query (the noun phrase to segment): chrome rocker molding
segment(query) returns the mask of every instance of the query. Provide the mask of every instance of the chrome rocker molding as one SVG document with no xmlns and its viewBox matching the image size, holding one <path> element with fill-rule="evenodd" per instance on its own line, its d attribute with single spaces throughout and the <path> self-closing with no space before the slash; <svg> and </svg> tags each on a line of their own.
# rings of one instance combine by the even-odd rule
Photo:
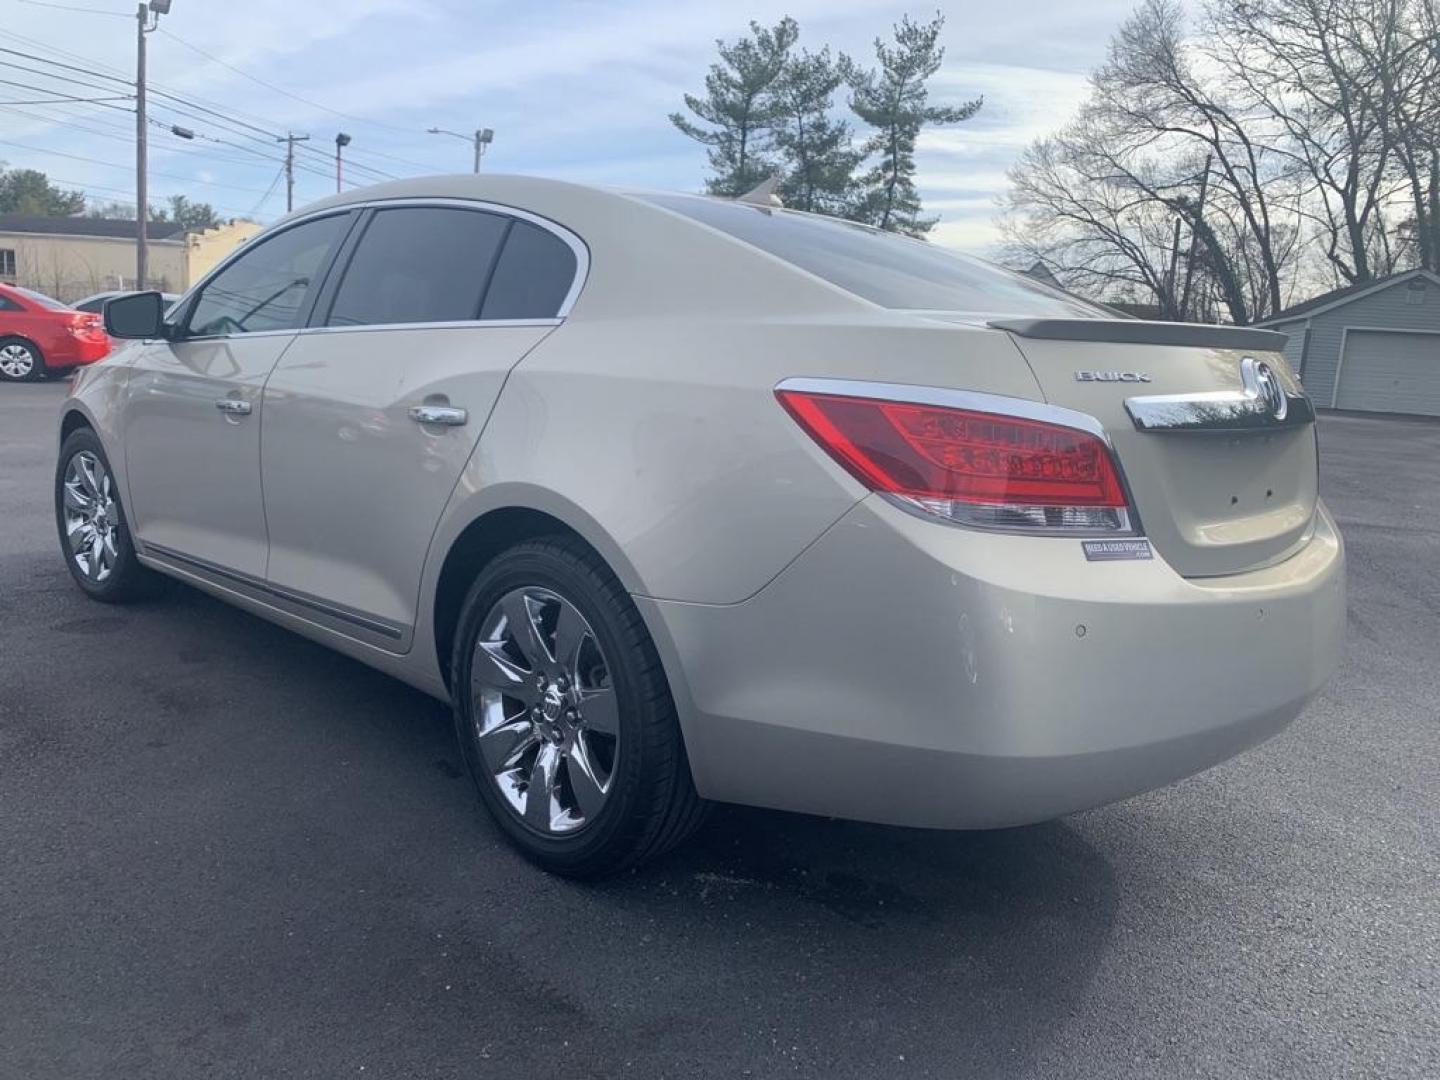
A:
<svg viewBox="0 0 1440 1080">
<path fill-rule="evenodd" d="M 371 615 L 323 601 L 303 593 L 280 587 L 246 574 L 240 573 L 151 542 L 143 545 L 142 554 L 156 560 L 175 564 L 180 568 L 227 586 L 238 586 L 258 595 L 258 599 L 278 600 L 392 641 L 401 641 L 405 635 L 405 628 Z"/>
<path fill-rule="evenodd" d="M 1125 407 L 1137 430 L 1144 432 L 1162 431 L 1217 432 L 1261 432 L 1305 426 L 1314 422 L 1316 413 L 1308 397 L 1281 389 L 1282 402 L 1273 402 L 1265 395 L 1258 363 L 1251 357 L 1241 363 L 1242 389 L 1179 395 L 1151 395 L 1126 398 Z"/>
</svg>

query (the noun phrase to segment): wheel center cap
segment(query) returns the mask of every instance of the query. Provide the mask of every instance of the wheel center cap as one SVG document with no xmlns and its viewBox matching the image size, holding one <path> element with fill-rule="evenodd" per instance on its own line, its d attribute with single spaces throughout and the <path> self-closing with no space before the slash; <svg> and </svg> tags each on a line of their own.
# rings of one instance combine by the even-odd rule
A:
<svg viewBox="0 0 1440 1080">
<path fill-rule="evenodd" d="M 544 693 L 541 704 L 543 717 L 548 722 L 553 724 L 559 720 L 564 710 L 565 704 L 565 697 L 556 684 L 550 683 Z"/>
</svg>

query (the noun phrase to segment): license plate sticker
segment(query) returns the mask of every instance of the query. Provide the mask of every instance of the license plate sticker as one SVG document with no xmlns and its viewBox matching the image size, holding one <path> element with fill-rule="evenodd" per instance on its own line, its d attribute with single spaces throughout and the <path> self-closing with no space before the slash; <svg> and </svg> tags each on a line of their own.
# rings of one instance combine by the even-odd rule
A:
<svg viewBox="0 0 1440 1080">
<path fill-rule="evenodd" d="M 1082 541 L 1082 547 L 1087 561 L 1105 561 L 1148 560 L 1153 558 L 1153 552 L 1148 539 L 1103 539 Z"/>
</svg>

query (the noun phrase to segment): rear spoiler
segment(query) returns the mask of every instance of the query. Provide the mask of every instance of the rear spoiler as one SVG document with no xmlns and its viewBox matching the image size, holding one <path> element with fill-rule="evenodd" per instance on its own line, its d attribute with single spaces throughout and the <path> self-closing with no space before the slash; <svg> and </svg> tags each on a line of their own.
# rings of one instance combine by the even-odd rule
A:
<svg viewBox="0 0 1440 1080">
<path fill-rule="evenodd" d="M 1289 335 L 1272 331 L 1245 327 L 1119 319 L 1001 319 L 987 322 L 989 327 L 1027 338 L 1055 340 L 1205 347 L 1261 351 L 1282 351 Z"/>
</svg>

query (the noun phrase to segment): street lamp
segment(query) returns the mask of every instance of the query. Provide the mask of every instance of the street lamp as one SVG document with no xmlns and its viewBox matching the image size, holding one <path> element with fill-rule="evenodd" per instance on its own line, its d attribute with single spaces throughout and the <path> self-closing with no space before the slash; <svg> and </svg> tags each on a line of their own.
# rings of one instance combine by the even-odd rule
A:
<svg viewBox="0 0 1440 1080">
<path fill-rule="evenodd" d="M 467 135 L 446 129 L 431 127 L 427 133 L 447 135 L 461 139 L 467 142 L 473 142 L 474 154 L 473 171 L 478 174 L 484 152 L 493 141 L 494 133 L 490 128 L 476 129 L 472 135 Z"/>
<path fill-rule="evenodd" d="M 137 7 L 136 118 L 136 201 L 137 209 L 136 246 L 136 287 L 143 291 L 148 271 L 148 215 L 146 73 L 146 35 L 157 27 L 159 16 L 170 13 L 172 0 L 150 0 L 148 4 L 142 1 Z"/>
<path fill-rule="evenodd" d="M 342 148 L 351 143 L 351 137 L 347 134 L 342 132 L 337 134 L 335 138 L 336 152 L 336 172 L 337 194 L 342 191 Z"/>
</svg>

